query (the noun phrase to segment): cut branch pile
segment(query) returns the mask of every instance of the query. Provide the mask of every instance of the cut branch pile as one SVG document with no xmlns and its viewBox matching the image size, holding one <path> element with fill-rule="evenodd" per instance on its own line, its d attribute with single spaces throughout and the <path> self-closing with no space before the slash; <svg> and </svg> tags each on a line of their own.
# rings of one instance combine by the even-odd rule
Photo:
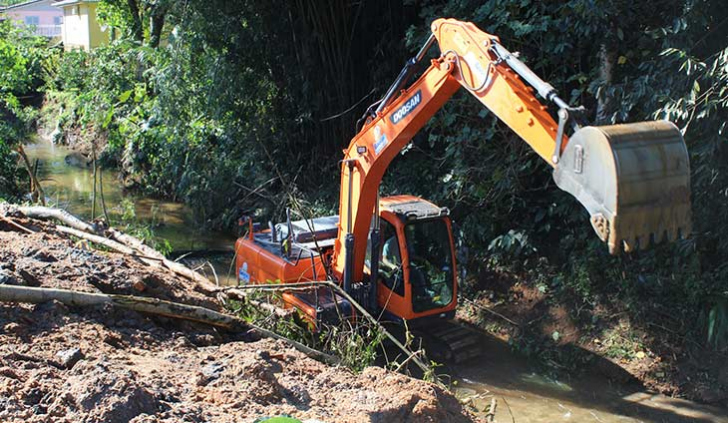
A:
<svg viewBox="0 0 728 423">
<path fill-rule="evenodd" d="M 162 254 L 152 248 L 147 246 L 139 239 L 112 228 L 108 228 L 98 224 L 90 224 L 81 220 L 69 213 L 60 209 L 38 206 L 17 207 L 20 212 L 29 217 L 40 219 L 52 219 L 62 222 L 69 227 L 57 226 L 58 231 L 99 244 L 118 252 L 136 257 L 143 261 L 150 266 L 163 267 L 195 283 L 198 289 L 205 294 L 215 293 L 218 289 L 216 285 L 203 276 L 180 263 L 166 259 Z"/>
</svg>

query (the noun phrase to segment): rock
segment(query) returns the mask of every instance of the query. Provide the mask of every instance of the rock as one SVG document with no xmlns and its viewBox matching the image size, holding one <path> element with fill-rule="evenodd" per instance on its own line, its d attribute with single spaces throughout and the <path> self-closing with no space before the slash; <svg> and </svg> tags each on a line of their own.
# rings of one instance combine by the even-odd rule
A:
<svg viewBox="0 0 728 423">
<path fill-rule="evenodd" d="M 202 347 L 208 346 L 212 345 L 216 343 L 216 337 L 210 334 L 193 334 L 190 340 L 195 346 Z"/>
<path fill-rule="evenodd" d="M 106 334 L 103 339 L 103 342 L 114 347 L 118 349 L 123 348 L 123 345 L 122 340 L 119 336 L 112 334 Z"/>
<path fill-rule="evenodd" d="M 32 407 L 32 409 L 34 414 L 39 415 L 44 415 L 48 413 L 47 407 L 44 406 L 39 404 L 37 404 Z"/>
<path fill-rule="evenodd" d="M 144 292 L 147 288 L 146 284 L 141 280 L 135 280 L 137 281 L 133 282 L 132 287 L 135 291 L 140 292 Z"/>
<path fill-rule="evenodd" d="M 67 369 L 71 369 L 76 363 L 85 357 L 79 348 L 72 348 L 67 350 L 59 351 L 56 355 L 59 359 L 62 366 Z"/>
<path fill-rule="evenodd" d="M 37 387 L 35 387 L 23 393 L 22 398 L 23 396 L 23 401 L 26 405 L 30 406 L 38 404 L 41 400 L 44 394 L 42 390 Z"/>
<path fill-rule="evenodd" d="M 39 279 L 34 275 L 28 271 L 24 269 L 19 269 L 18 272 L 25 282 L 26 285 L 32 287 L 40 287 L 41 283 Z"/>
<path fill-rule="evenodd" d="M 3 327 L 4 332 L 6 333 L 10 333 L 17 334 L 21 332 L 22 332 L 22 326 L 16 322 L 12 322 L 7 324 Z"/>
<path fill-rule="evenodd" d="M 17 284 L 17 280 L 13 274 L 6 270 L 2 269 L 0 269 L 0 284 L 14 285 Z"/>
<path fill-rule="evenodd" d="M 20 252 L 23 256 L 27 257 L 31 257 L 38 253 L 39 251 L 40 250 L 32 246 L 26 246 L 22 248 Z"/>
<path fill-rule="evenodd" d="M 58 259 L 49 253 L 41 250 L 37 252 L 31 257 L 39 261 L 48 263 L 52 262 L 56 262 L 59 260 Z"/>
<path fill-rule="evenodd" d="M 93 160 L 90 160 L 82 154 L 78 152 L 74 152 L 67 155 L 64 159 L 67 165 L 82 168 L 87 168 L 91 166 Z"/>
</svg>

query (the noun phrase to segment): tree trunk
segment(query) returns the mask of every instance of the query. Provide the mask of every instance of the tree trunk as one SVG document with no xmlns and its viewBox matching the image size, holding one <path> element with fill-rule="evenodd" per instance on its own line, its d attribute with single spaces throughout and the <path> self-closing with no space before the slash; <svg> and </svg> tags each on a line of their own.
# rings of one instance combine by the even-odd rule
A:
<svg viewBox="0 0 728 423">
<path fill-rule="evenodd" d="M 149 45 L 154 48 L 157 48 L 159 45 L 161 40 L 161 36 L 165 21 L 165 18 L 167 11 L 166 7 L 160 6 L 156 6 L 153 10 L 150 19 L 150 36 Z"/>
<path fill-rule="evenodd" d="M 613 103 L 615 98 L 607 92 L 613 80 L 614 67 L 617 57 L 617 52 L 611 43 L 606 42 L 601 45 L 599 53 L 600 66 L 599 73 L 601 89 L 597 99 L 596 124 L 599 125 L 612 123 L 611 115 L 614 111 Z"/>
<path fill-rule="evenodd" d="M 139 6 L 136 0 L 127 0 L 127 4 L 132 17 L 132 36 L 136 41 L 143 42 L 143 31 L 141 14 Z"/>
<path fill-rule="evenodd" d="M 30 162 L 21 144 L 17 146 L 17 151 L 23 160 L 30 178 L 31 184 L 33 188 L 32 192 L 37 196 L 41 204 L 45 206 L 45 195 L 43 190 L 34 172 Z"/>
<path fill-rule="evenodd" d="M 29 217 L 48 220 L 49 219 L 54 219 L 60 221 L 73 228 L 82 231 L 95 233 L 97 228 L 77 218 L 64 210 L 46 207 L 34 206 L 21 206 L 17 208 L 21 213 Z"/>
</svg>

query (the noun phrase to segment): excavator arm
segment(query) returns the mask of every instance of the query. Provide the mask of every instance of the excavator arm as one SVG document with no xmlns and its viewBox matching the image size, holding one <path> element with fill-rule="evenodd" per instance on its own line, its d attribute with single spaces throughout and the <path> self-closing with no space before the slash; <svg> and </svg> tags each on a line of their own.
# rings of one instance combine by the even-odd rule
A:
<svg viewBox="0 0 728 423">
<path fill-rule="evenodd" d="M 580 128 L 570 116 L 577 110 L 559 98 L 555 89 L 536 75 L 514 55 L 503 47 L 496 36 L 483 32 L 471 23 L 448 19 L 439 19 L 432 23 L 432 35 L 417 55 L 410 61 L 383 98 L 369 110 L 361 129 L 351 142 L 342 161 L 339 232 L 333 256 L 334 272 L 343 276 L 344 283 L 362 280 L 368 234 L 378 201 L 379 185 L 386 169 L 397 154 L 458 89 L 464 87 L 526 142 L 537 154 L 554 168 L 553 176 L 558 186 L 571 194 L 589 211 L 592 225 L 600 238 L 608 244 L 610 252 L 629 251 L 637 246 L 647 247 L 650 240 L 673 239 L 680 233 L 690 234 L 690 216 L 689 162 L 685 144 L 680 133 L 673 124 L 663 121 Z M 406 87 L 414 68 L 436 40 L 442 52 L 415 82 Z M 535 97 L 535 93 L 558 108 L 558 123 L 549 114 L 545 105 Z M 573 131 L 571 138 L 566 135 L 568 124 Z"/>
</svg>

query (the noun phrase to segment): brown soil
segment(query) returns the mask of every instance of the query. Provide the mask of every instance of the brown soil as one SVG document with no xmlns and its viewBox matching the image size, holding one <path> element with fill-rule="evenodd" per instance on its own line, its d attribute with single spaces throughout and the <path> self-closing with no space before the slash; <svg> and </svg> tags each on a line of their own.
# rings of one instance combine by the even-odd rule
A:
<svg viewBox="0 0 728 423">
<path fill-rule="evenodd" d="M 472 306 L 463 307 L 458 314 L 460 319 L 487 330 L 503 340 L 530 344 L 546 362 L 557 370 L 569 373 L 580 370 L 595 371 L 619 383 L 638 382 L 649 390 L 670 396 L 681 397 L 704 403 L 723 404 L 728 400 L 728 371 L 725 366 L 728 354 L 702 346 L 684 333 L 683 322 L 676 322 L 668 313 L 643 315 L 639 320 L 631 318 L 627 310 L 620 309 L 618 302 L 610 302 L 608 298 L 586 310 L 572 304 L 561 303 L 529 282 L 530 276 L 501 271 L 479 276 L 477 305 L 493 310 L 516 322 L 519 326 L 507 322 L 503 319 Z"/>
<path fill-rule="evenodd" d="M 331 367 L 309 358 L 281 342 L 245 334 L 223 333 L 209 327 L 109 308 L 70 308 L 54 301 L 37 305 L 0 304 L 0 422 L 215 422 L 252 421 L 260 417 L 286 414 L 301 419 L 316 419 L 326 422 L 387 422 L 391 421 L 426 422 L 466 422 L 475 420 L 449 392 L 431 384 L 373 366 L 356 375 L 343 368 Z M 39 233 L 27 234 L 0 220 L 0 283 L 74 289 L 82 291 L 144 295 L 220 309 L 214 301 L 193 290 L 185 280 L 147 266 L 127 256 L 93 250 L 54 231 L 52 225 L 15 216 L 13 220 Z"/>
</svg>

